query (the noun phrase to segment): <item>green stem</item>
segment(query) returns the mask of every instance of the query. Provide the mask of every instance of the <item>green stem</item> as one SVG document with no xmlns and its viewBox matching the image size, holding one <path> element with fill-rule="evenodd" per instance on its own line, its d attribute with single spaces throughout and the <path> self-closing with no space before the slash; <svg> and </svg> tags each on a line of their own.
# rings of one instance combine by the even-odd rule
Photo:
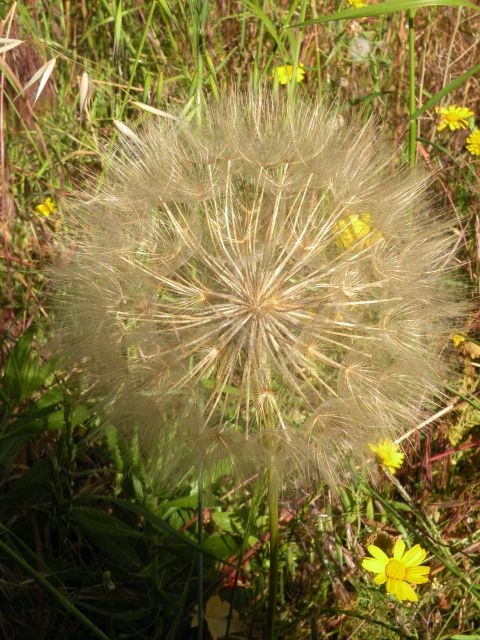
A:
<svg viewBox="0 0 480 640">
<path fill-rule="evenodd" d="M 82 613 L 49 582 L 38 572 L 21 556 L 4 542 L 0 540 L 0 547 L 3 551 L 26 571 L 48 592 L 70 613 L 91 630 L 94 635 L 102 640 L 109 640 L 109 637 L 105 634 L 89 619 Z"/>
<path fill-rule="evenodd" d="M 204 615 L 203 594 L 203 552 L 199 550 L 198 557 L 198 575 L 197 594 L 198 616 L 198 640 L 203 640 Z M 197 541 L 199 546 L 202 546 L 203 536 L 203 475 L 201 469 L 199 473 L 198 484 L 197 529 Z"/>
<path fill-rule="evenodd" d="M 273 454 L 268 471 L 268 498 L 269 520 L 270 544 L 270 550 L 269 559 L 270 563 L 269 570 L 269 594 L 267 620 L 267 631 L 266 640 L 275 640 L 276 636 L 275 621 L 276 606 L 278 583 L 279 538 L 278 533 L 278 483 L 275 472 L 274 465 Z"/>
<path fill-rule="evenodd" d="M 408 34 L 409 50 L 409 135 L 409 159 L 410 169 L 413 170 L 416 159 L 416 143 L 417 123 L 414 115 L 416 110 L 415 91 L 415 61 L 414 16 L 414 10 L 410 9 L 408 12 L 408 18 L 409 30 Z"/>
</svg>

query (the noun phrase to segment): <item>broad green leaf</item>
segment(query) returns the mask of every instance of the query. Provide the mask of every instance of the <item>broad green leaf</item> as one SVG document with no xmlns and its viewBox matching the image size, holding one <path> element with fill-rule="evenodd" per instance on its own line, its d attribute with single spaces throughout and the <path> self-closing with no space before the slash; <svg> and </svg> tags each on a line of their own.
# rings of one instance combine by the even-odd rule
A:
<svg viewBox="0 0 480 640">
<path fill-rule="evenodd" d="M 415 10 L 423 7 L 444 6 L 467 7 L 480 13 L 480 6 L 466 0 L 388 0 L 388 1 L 359 8 L 351 9 L 330 14 L 328 14 L 293 25 L 295 27 L 302 27 L 307 25 L 324 23 L 334 21 L 384 15 L 395 13 L 408 10 Z"/>
<path fill-rule="evenodd" d="M 100 510 L 88 507 L 76 506 L 72 513 L 73 518 L 83 529 L 96 535 L 102 535 L 107 537 L 119 537 L 142 538 L 144 533 L 124 523 L 115 517 Z"/>
<path fill-rule="evenodd" d="M 215 555 L 211 550 L 200 545 L 190 538 L 176 530 L 167 522 L 144 506 L 130 502 L 127 500 L 99 495 L 89 495 L 87 496 L 82 496 L 82 500 L 104 500 L 116 506 L 141 516 L 153 527 L 178 541 L 182 544 L 190 547 L 196 551 L 206 553 L 218 560 L 224 562 L 224 560 Z M 230 566 L 235 567 L 228 563 L 224 563 Z"/>
<path fill-rule="evenodd" d="M 127 564 L 133 569 L 137 570 L 141 568 L 141 563 L 132 545 L 129 541 L 143 538 L 143 533 L 131 527 L 120 520 L 100 510 L 87 507 L 76 506 L 72 512 L 72 518 L 89 539 L 107 555 L 118 562 L 120 566 Z"/>
</svg>

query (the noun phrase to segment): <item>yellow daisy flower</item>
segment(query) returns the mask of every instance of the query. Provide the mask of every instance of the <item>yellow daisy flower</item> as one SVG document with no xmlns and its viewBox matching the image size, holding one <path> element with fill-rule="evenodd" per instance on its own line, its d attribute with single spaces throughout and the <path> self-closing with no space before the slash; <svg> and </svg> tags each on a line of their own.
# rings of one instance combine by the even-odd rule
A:
<svg viewBox="0 0 480 640">
<path fill-rule="evenodd" d="M 473 155 L 480 156 L 480 129 L 476 129 L 467 137 L 466 142 L 466 147 L 469 152 Z"/>
<path fill-rule="evenodd" d="M 453 131 L 460 128 L 464 129 L 467 128 L 467 118 L 473 116 L 473 111 L 472 111 L 466 107 L 458 107 L 454 105 L 447 107 L 436 107 L 435 111 L 440 114 L 440 119 L 436 130 L 441 131 L 447 127 Z"/>
<path fill-rule="evenodd" d="M 357 244 L 361 240 L 365 238 L 364 242 L 359 245 L 365 247 L 371 246 L 375 242 L 383 237 L 380 231 L 377 230 L 372 233 L 372 229 L 370 225 L 372 217 L 370 213 L 363 213 L 361 214 L 351 214 L 340 220 L 334 225 L 333 229 L 338 235 L 335 241 L 339 247 L 345 249 Z"/>
<path fill-rule="evenodd" d="M 392 553 L 394 557 L 390 558 L 376 545 L 369 545 L 367 548 L 372 557 L 366 557 L 362 562 L 362 567 L 368 571 L 377 574 L 373 579 L 376 584 L 381 585 L 385 583 L 387 592 L 400 600 L 406 600 L 418 603 L 418 597 L 411 585 L 429 582 L 427 577 L 431 568 L 427 566 L 419 566 L 425 560 L 427 553 L 418 543 L 405 553 L 405 543 L 400 538 L 395 541 Z"/>
<path fill-rule="evenodd" d="M 275 67 L 274 73 L 274 78 L 277 78 L 279 83 L 283 85 L 288 84 L 291 80 L 293 76 L 293 65 L 282 65 Z M 298 63 L 296 70 L 296 82 L 299 83 L 304 80 L 305 74 L 304 66 L 302 63 Z"/>
<path fill-rule="evenodd" d="M 465 337 L 461 335 L 457 334 L 453 334 L 452 336 L 452 340 L 455 348 L 456 347 L 457 348 L 461 343 L 465 342 Z"/>
<path fill-rule="evenodd" d="M 368 5 L 367 4 L 367 3 L 362 0 L 347 0 L 350 5 L 355 8 L 360 8 Z"/>
<path fill-rule="evenodd" d="M 44 201 L 44 202 L 36 206 L 35 207 L 35 212 L 42 215 L 47 218 L 58 209 L 55 204 L 49 196 Z"/>
<path fill-rule="evenodd" d="M 393 474 L 402 466 L 404 459 L 404 455 L 397 444 L 388 439 L 384 439 L 384 440 L 375 445 L 369 444 L 370 449 L 380 458 L 383 467 L 389 470 Z"/>
</svg>

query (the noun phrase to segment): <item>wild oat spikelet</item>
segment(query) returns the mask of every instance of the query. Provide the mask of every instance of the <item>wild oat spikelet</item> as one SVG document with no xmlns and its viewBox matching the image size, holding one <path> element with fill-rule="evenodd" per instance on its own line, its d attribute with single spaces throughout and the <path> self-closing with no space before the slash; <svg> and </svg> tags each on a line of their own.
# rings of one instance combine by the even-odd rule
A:
<svg viewBox="0 0 480 640">
<path fill-rule="evenodd" d="M 115 155 L 108 183 L 86 202 L 73 207 L 78 226 L 73 253 L 55 274 L 62 286 L 64 353 L 82 369 L 91 393 L 102 402 L 104 414 L 113 425 L 137 430 L 151 457 L 162 461 L 165 475 L 192 465 L 210 470 L 223 460 L 261 470 L 272 457 L 279 472 L 298 469 L 305 475 L 319 472 L 335 483 L 349 458 L 361 464 L 371 457 L 369 443 L 403 434 L 421 419 L 422 402 L 439 394 L 440 338 L 449 334 L 458 309 L 448 289 L 452 244 L 447 226 L 433 212 L 425 194 L 428 178 L 393 168 L 394 152 L 378 139 L 378 129 L 371 123 L 361 128 L 346 124 L 336 110 L 299 102 L 294 104 L 261 95 L 244 97 L 234 96 L 209 106 L 202 124 L 156 119 Z"/>
</svg>

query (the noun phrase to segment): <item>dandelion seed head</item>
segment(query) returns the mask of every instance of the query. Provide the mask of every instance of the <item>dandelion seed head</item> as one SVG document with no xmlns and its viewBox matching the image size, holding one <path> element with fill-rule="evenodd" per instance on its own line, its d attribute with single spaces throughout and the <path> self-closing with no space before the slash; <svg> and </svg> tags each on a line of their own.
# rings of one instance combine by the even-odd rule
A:
<svg viewBox="0 0 480 640">
<path fill-rule="evenodd" d="M 340 121 L 336 108 L 278 99 L 260 95 L 235 96 L 210 105 L 201 124 L 178 121 L 154 121 L 116 152 L 108 181 L 84 202 L 71 207 L 73 251 L 55 271 L 62 329 L 62 350 L 68 362 L 75 363 L 111 424 L 138 432 L 148 445 L 148 455 L 163 465 L 165 475 L 176 477 L 189 468 L 261 470 L 273 455 L 280 475 L 296 471 L 338 482 L 349 460 L 362 464 L 371 454 L 367 443 L 395 437 L 409 429 L 420 419 L 424 401 L 439 396 L 441 367 L 441 337 L 448 335 L 461 311 L 452 294 L 451 259 L 452 244 L 449 225 L 431 211 L 425 174 L 392 169 L 394 153 L 380 138 L 374 123 L 360 127 Z"/>
</svg>

